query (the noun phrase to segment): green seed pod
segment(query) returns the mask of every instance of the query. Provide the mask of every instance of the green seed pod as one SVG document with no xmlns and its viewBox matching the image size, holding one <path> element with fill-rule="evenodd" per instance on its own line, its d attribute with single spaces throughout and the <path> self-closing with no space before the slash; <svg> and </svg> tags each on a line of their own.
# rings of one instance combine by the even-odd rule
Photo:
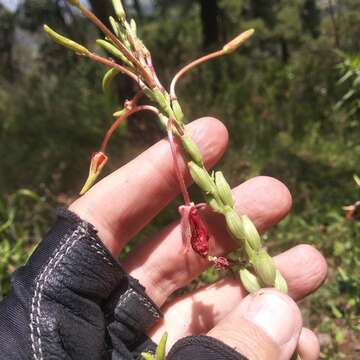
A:
<svg viewBox="0 0 360 360">
<path fill-rule="evenodd" d="M 172 113 L 172 108 L 171 110 L 170 104 L 168 100 L 163 92 L 160 88 L 156 87 L 153 89 L 152 90 L 152 94 L 153 98 L 160 106 L 166 113 Z"/>
<path fill-rule="evenodd" d="M 234 205 L 230 187 L 226 180 L 221 171 L 217 171 L 215 174 L 215 181 L 218 192 L 221 199 L 224 203 L 226 205 L 233 207 Z"/>
<path fill-rule="evenodd" d="M 247 241 L 253 250 L 258 251 L 261 249 L 261 239 L 259 234 L 255 226 L 252 221 L 251 221 L 247 215 L 242 215 L 241 218 L 243 225 L 244 236 L 246 241 Z"/>
<path fill-rule="evenodd" d="M 246 290 L 250 293 L 254 293 L 261 289 L 261 286 L 256 276 L 246 269 L 241 269 L 239 272 L 240 278 L 242 283 Z"/>
<path fill-rule="evenodd" d="M 114 9 L 115 12 L 117 16 L 120 21 L 124 21 L 126 17 L 126 16 L 123 5 L 122 4 L 121 0 L 112 0 L 113 5 Z"/>
<path fill-rule="evenodd" d="M 129 61 L 123 54 L 121 51 L 108 41 L 100 39 L 98 39 L 97 38 L 96 43 L 100 46 L 105 50 L 114 56 L 122 61 L 126 64 L 132 66 L 132 65 Z"/>
<path fill-rule="evenodd" d="M 179 100 L 172 100 L 171 104 L 176 118 L 178 122 L 183 123 L 184 119 L 184 115 L 180 105 L 178 101 Z"/>
<path fill-rule="evenodd" d="M 141 355 L 142 356 L 144 360 L 155 360 L 155 359 L 150 353 L 142 352 Z"/>
<path fill-rule="evenodd" d="M 276 270 L 276 274 L 274 286 L 276 289 L 284 293 L 288 293 L 288 288 L 287 283 L 283 276 L 282 275 L 279 270 Z"/>
<path fill-rule="evenodd" d="M 273 287 L 274 285 L 275 280 L 276 276 L 276 268 L 275 264 L 273 260 L 265 250 L 261 249 L 256 255 L 253 260 L 253 265 L 257 275 L 258 275 L 261 280 L 266 286 L 270 286 Z"/>
<path fill-rule="evenodd" d="M 156 349 L 156 360 L 164 360 L 165 358 L 166 348 L 166 344 L 168 336 L 167 332 L 165 332 L 162 336 L 158 345 Z"/>
<path fill-rule="evenodd" d="M 189 156 L 197 165 L 202 166 L 203 166 L 203 163 L 202 156 L 199 149 L 197 145 L 190 137 L 185 134 L 185 135 L 181 137 L 182 142 L 184 149 Z"/>
<path fill-rule="evenodd" d="M 49 37 L 57 43 L 75 52 L 80 55 L 85 55 L 89 54 L 89 50 L 87 49 L 83 46 L 59 34 L 46 25 L 44 25 L 43 29 L 49 36 Z"/>
<path fill-rule="evenodd" d="M 106 92 L 106 95 L 109 91 L 112 79 L 118 74 L 120 73 L 120 70 L 113 68 L 109 70 L 108 70 L 105 74 L 102 81 L 102 87 L 105 94 Z"/>
<path fill-rule="evenodd" d="M 242 222 L 239 216 L 234 209 L 230 208 L 231 207 L 226 207 L 225 214 L 226 223 L 229 231 L 235 238 L 239 240 L 243 240 L 244 239 L 244 235 Z"/>
<path fill-rule="evenodd" d="M 188 164 L 189 170 L 192 177 L 195 183 L 206 193 L 213 193 L 215 189 L 215 185 L 212 179 L 209 175 L 205 169 L 199 166 L 195 163 L 195 162 L 191 161 Z"/>
<path fill-rule="evenodd" d="M 114 32 L 117 37 L 121 36 L 120 35 L 120 31 L 121 33 L 120 27 L 116 20 L 111 16 L 109 17 L 109 21 Z"/>
</svg>

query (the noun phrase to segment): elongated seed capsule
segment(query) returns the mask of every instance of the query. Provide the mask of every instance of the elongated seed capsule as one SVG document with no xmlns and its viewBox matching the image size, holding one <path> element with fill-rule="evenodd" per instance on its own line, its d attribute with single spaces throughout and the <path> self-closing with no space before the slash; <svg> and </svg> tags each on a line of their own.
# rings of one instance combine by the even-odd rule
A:
<svg viewBox="0 0 360 360">
<path fill-rule="evenodd" d="M 256 255 L 253 260 L 253 265 L 256 273 L 264 284 L 267 286 L 273 286 L 275 281 L 276 275 L 276 268 L 275 264 L 273 260 L 265 250 L 261 249 Z"/>
<path fill-rule="evenodd" d="M 261 239 L 259 234 L 255 226 L 252 221 L 251 221 L 247 215 L 242 215 L 241 218 L 243 226 L 244 235 L 245 239 L 249 244 L 253 250 L 257 251 L 261 249 Z"/>
<path fill-rule="evenodd" d="M 120 70 L 115 68 L 112 68 L 106 72 L 103 78 L 102 82 L 102 86 L 104 93 L 108 93 L 109 91 L 112 79 L 118 74 L 120 73 Z"/>
<path fill-rule="evenodd" d="M 239 272 L 240 278 L 242 283 L 246 290 L 250 293 L 254 293 L 261 289 L 261 285 L 256 277 L 256 276 L 246 269 L 241 269 Z"/>
<path fill-rule="evenodd" d="M 215 174 L 215 181 L 218 192 L 221 199 L 224 203 L 226 205 L 233 207 L 234 205 L 230 187 L 221 171 L 217 171 Z"/>
<path fill-rule="evenodd" d="M 161 108 L 167 113 L 169 113 L 169 109 L 171 114 L 172 110 L 169 102 L 163 93 L 164 92 L 157 87 L 152 90 L 152 95 L 156 102 L 158 102 Z"/>
<path fill-rule="evenodd" d="M 117 37 L 121 36 L 120 35 L 120 27 L 118 23 L 116 21 L 111 15 L 109 18 L 109 21 L 114 32 Z"/>
<path fill-rule="evenodd" d="M 176 118 L 178 122 L 183 123 L 184 119 L 184 115 L 180 105 L 178 101 L 179 100 L 172 100 L 171 105 L 174 112 Z"/>
<path fill-rule="evenodd" d="M 227 226 L 230 232 L 235 238 L 239 240 L 243 240 L 244 239 L 244 235 L 242 222 L 239 216 L 234 209 L 227 206 L 225 212 L 225 217 Z"/>
<path fill-rule="evenodd" d="M 123 54 L 120 50 L 110 43 L 108 41 L 100 39 L 98 39 L 97 38 L 96 43 L 115 57 L 119 59 L 129 66 L 133 66 L 132 65 L 129 61 Z"/>
<path fill-rule="evenodd" d="M 149 353 L 142 352 L 141 355 L 142 356 L 144 360 L 155 360 L 155 358 Z"/>
<path fill-rule="evenodd" d="M 288 293 L 288 288 L 287 283 L 283 276 L 282 275 L 279 270 L 276 270 L 276 274 L 274 286 L 276 289 L 284 293 Z"/>
<path fill-rule="evenodd" d="M 115 13 L 120 21 L 124 21 L 126 17 L 123 5 L 122 4 L 121 0 L 112 0 L 113 5 Z"/>
<path fill-rule="evenodd" d="M 190 161 L 188 164 L 189 169 L 191 176 L 196 184 L 206 193 L 210 193 L 214 192 L 215 188 L 215 185 L 212 179 L 206 171 L 206 170 L 199 166 L 194 162 Z"/>
<path fill-rule="evenodd" d="M 202 166 L 203 166 L 203 163 L 202 156 L 199 149 L 197 145 L 189 136 L 185 134 L 185 135 L 181 137 L 182 142 L 184 149 L 189 156 L 197 165 Z"/>
<path fill-rule="evenodd" d="M 255 31 L 254 29 L 250 29 L 244 32 L 243 32 L 236 37 L 225 45 L 223 48 L 224 53 L 227 54 L 234 52 L 234 51 L 248 39 L 252 36 Z"/>
<path fill-rule="evenodd" d="M 85 55 L 89 54 L 89 50 L 87 49 L 83 46 L 61 35 L 53 30 L 48 26 L 44 24 L 43 28 L 45 32 L 49 35 L 49 37 L 57 43 L 75 52 L 80 55 Z"/>
<path fill-rule="evenodd" d="M 156 349 L 156 360 L 164 360 L 165 358 L 166 348 L 166 344 L 168 336 L 167 332 L 165 332 L 162 336 L 158 345 Z"/>
</svg>

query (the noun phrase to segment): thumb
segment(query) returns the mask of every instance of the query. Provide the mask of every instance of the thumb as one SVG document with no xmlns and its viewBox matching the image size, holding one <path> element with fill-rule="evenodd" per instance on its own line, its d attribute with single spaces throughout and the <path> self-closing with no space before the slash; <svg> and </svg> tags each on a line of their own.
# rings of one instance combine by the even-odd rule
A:
<svg viewBox="0 0 360 360">
<path fill-rule="evenodd" d="M 209 332 L 208 336 L 216 338 L 233 348 L 250 360 L 274 359 L 281 360 L 289 360 L 292 356 L 296 348 L 302 327 L 302 319 L 300 311 L 295 302 L 288 296 L 273 289 L 261 289 L 257 293 L 249 295 L 230 313 Z"/>
</svg>

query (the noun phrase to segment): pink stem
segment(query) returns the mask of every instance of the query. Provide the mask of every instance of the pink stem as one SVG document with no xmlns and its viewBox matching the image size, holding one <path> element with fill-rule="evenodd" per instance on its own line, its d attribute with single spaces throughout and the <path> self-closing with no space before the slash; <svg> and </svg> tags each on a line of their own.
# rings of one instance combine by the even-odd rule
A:
<svg viewBox="0 0 360 360">
<path fill-rule="evenodd" d="M 148 105 L 140 105 L 142 106 L 137 106 L 134 108 L 128 110 L 123 114 L 115 121 L 107 132 L 105 136 L 102 144 L 99 150 L 105 153 L 105 150 L 107 146 L 112 135 L 118 126 L 127 118 L 131 115 L 138 112 L 143 111 L 150 111 L 158 115 L 159 111 L 156 107 Z"/>
<path fill-rule="evenodd" d="M 184 205 L 189 206 L 190 204 L 190 199 L 185 182 L 184 178 L 180 170 L 179 164 L 178 161 L 178 151 L 174 140 L 173 133 L 173 124 L 177 128 L 172 118 L 169 118 L 167 124 L 167 129 L 168 137 L 172 154 L 174 165 L 175 171 L 179 184 L 182 195 L 184 200 Z M 178 131 L 181 130 L 180 135 L 184 133 L 182 131 L 179 127 Z"/>
</svg>

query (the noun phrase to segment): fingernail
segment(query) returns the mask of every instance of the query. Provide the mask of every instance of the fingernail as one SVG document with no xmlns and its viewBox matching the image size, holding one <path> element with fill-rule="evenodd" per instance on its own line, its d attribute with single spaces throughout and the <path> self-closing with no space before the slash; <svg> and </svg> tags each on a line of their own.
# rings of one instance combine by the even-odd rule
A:
<svg viewBox="0 0 360 360">
<path fill-rule="evenodd" d="M 294 336 L 298 336 L 302 324 L 298 309 L 295 303 L 287 296 L 272 290 L 261 290 L 254 295 L 250 295 L 246 298 L 241 306 L 243 317 L 256 325 L 271 337 L 273 341 L 281 347 L 282 346 L 290 341 Z"/>
</svg>

